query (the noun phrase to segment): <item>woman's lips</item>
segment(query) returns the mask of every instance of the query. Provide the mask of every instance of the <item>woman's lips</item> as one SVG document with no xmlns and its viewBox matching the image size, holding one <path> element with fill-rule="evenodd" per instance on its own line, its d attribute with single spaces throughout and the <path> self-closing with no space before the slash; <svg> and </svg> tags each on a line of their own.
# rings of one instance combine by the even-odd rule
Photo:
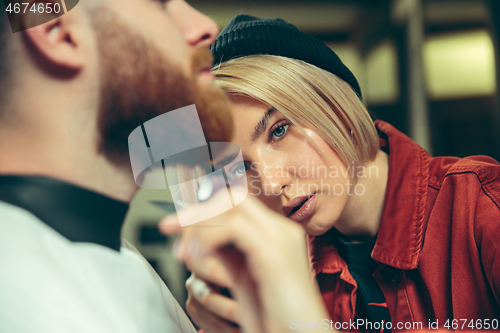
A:
<svg viewBox="0 0 500 333">
<path fill-rule="evenodd" d="M 283 212 L 291 219 L 299 223 L 302 222 L 312 215 L 316 207 L 317 199 L 316 192 L 312 196 L 301 198 L 295 198 L 294 201 L 296 201 L 296 199 L 300 200 L 298 204 L 295 204 L 295 207 L 287 206 L 289 207 L 283 207 Z"/>
</svg>

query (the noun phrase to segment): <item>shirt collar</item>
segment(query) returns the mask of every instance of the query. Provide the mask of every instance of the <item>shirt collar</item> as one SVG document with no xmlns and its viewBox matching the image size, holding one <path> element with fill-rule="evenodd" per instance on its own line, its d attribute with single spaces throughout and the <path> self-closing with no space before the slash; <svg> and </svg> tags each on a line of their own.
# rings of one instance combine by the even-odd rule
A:
<svg viewBox="0 0 500 333">
<path fill-rule="evenodd" d="M 422 248 L 424 216 L 427 193 L 429 162 L 429 154 L 421 147 L 391 125 L 381 121 L 375 121 L 375 126 L 388 137 L 388 147 L 390 151 L 388 181 L 377 241 L 373 251 L 372 256 L 375 260 L 394 267 L 407 270 L 415 269 L 418 265 L 418 259 Z"/>
<path fill-rule="evenodd" d="M 27 210 L 33 214 L 63 236 L 74 242 L 88 242 L 98 244 L 119 251 L 121 242 L 120 234 L 122 225 L 128 209 L 128 204 L 110 198 L 83 188 L 50 178 L 34 176 L 0 176 L 0 200 Z"/>
<path fill-rule="evenodd" d="M 376 243 L 372 253 L 372 258 L 384 264 L 407 270 L 416 269 L 423 242 L 423 229 L 424 213 L 427 194 L 429 155 L 425 150 L 391 125 L 387 123 L 377 120 L 375 125 L 379 132 L 382 149 L 390 151 L 389 160 L 389 174 L 383 210 Z M 336 273 L 342 271 L 346 266 L 339 256 L 333 230 L 316 237 L 309 237 L 309 246 L 313 268 L 316 274 L 321 273 Z"/>
</svg>

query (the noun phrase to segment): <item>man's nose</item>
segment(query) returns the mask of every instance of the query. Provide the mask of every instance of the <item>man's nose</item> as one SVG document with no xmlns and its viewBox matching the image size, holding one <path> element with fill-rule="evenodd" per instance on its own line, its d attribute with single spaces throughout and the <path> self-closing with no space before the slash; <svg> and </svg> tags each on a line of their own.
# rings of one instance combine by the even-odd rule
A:
<svg viewBox="0 0 500 333">
<path fill-rule="evenodd" d="M 173 18 L 182 31 L 185 39 L 190 46 L 197 47 L 209 47 L 215 40 L 219 32 L 219 29 L 216 23 L 211 19 L 192 7 L 184 1 L 179 1 L 177 10 Z"/>
</svg>

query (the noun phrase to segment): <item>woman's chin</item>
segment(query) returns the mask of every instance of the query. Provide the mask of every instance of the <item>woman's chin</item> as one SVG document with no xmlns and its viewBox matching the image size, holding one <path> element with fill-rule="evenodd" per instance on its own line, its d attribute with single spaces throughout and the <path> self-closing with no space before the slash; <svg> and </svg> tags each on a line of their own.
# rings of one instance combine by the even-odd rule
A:
<svg viewBox="0 0 500 333">
<path fill-rule="evenodd" d="M 315 223 L 315 222 L 313 218 L 315 217 L 313 215 L 312 217 L 300 223 L 304 229 L 306 234 L 310 236 L 319 236 L 327 232 L 330 228 L 330 227 L 322 225 L 318 223 Z"/>
</svg>

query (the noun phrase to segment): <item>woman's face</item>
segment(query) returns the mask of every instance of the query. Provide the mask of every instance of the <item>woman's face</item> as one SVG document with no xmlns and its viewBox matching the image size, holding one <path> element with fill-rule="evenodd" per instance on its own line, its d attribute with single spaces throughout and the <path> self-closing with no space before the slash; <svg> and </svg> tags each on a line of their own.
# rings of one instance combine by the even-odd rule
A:
<svg viewBox="0 0 500 333">
<path fill-rule="evenodd" d="M 246 168 L 249 192 L 256 196 L 272 209 L 301 224 L 309 235 L 320 235 L 330 229 L 340 218 L 348 201 L 354 190 L 348 169 L 325 141 L 311 129 L 305 128 L 306 135 L 302 134 L 289 120 L 277 111 L 262 103 L 246 97 L 234 97 L 232 110 L 235 127 L 233 140 L 242 150 L 245 165 L 232 165 L 229 169 L 233 177 L 243 176 Z M 326 161 L 310 142 L 314 142 L 323 153 Z"/>
</svg>

